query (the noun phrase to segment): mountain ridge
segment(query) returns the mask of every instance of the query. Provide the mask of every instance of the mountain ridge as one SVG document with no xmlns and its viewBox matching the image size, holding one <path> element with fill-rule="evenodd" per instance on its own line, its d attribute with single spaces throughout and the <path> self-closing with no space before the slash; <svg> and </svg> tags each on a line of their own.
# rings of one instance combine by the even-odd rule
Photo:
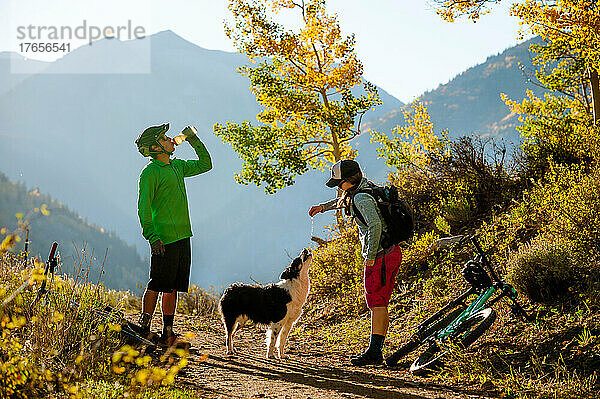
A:
<svg viewBox="0 0 600 399">
<path fill-rule="evenodd" d="M 509 110 L 500 97 L 501 92 L 516 100 L 524 97 L 523 86 L 528 86 L 536 95 L 541 96 L 546 91 L 532 84 L 527 84 L 529 78 L 523 71 L 530 73 L 533 69 L 529 51 L 529 47 L 542 41 L 536 37 L 488 57 L 486 61 L 469 68 L 447 82 L 439 85 L 436 89 L 426 91 L 416 100 L 424 103 L 428 108 L 435 131 L 448 130 L 451 138 L 466 134 L 503 139 L 516 145 L 520 142 L 520 136 L 516 130 L 517 120 L 511 115 Z M 404 124 L 404 106 L 391 111 L 378 121 L 369 123 L 369 128 L 381 132 L 388 132 L 395 126 Z"/>
<path fill-rule="evenodd" d="M 148 273 L 148 261 L 140 258 L 134 246 L 128 245 L 113 231 L 107 231 L 84 218 L 47 194 L 41 193 L 38 188 L 30 189 L 23 184 L 12 182 L 0 171 L 0 227 L 5 227 L 10 231 L 17 230 L 17 213 L 27 214 L 22 220 L 28 224 L 30 232 L 29 236 L 30 244 L 28 252 L 30 257 L 37 257 L 43 261 L 52 242 L 58 242 L 61 255 L 63 273 L 72 274 L 73 266 L 81 256 L 85 255 L 84 272 L 89 282 L 102 282 L 105 286 L 115 289 L 127 289 L 140 293 L 138 285 L 143 283 Z M 35 208 L 39 208 L 44 204 L 48 207 L 49 215 L 43 216 L 39 213 L 31 213 Z M 24 233 L 18 232 L 22 239 L 17 245 L 16 251 L 23 250 L 25 242 Z M 104 260 L 105 250 L 107 256 Z"/>
</svg>

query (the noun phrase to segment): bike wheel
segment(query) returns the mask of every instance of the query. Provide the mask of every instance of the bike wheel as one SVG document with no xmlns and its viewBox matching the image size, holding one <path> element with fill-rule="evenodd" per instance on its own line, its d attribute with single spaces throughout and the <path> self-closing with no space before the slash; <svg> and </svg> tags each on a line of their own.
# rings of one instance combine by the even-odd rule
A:
<svg viewBox="0 0 600 399">
<path fill-rule="evenodd" d="M 390 367 L 396 366 L 399 361 L 404 357 L 416 349 L 420 346 L 421 342 L 415 340 L 411 340 L 403 345 L 391 355 L 386 358 L 385 361 L 386 365 Z"/>
<path fill-rule="evenodd" d="M 440 359 L 444 354 L 436 343 L 432 343 L 424 352 L 419 355 L 411 365 L 410 372 L 418 376 L 426 376 L 435 371 L 440 369 L 443 365 L 443 363 Z"/>
<path fill-rule="evenodd" d="M 486 308 L 481 310 L 470 317 L 458 326 L 455 337 L 460 337 L 460 344 L 463 348 L 467 348 L 485 333 L 491 326 L 497 318 L 497 313 L 491 308 Z"/>
<path fill-rule="evenodd" d="M 497 317 L 497 313 L 492 308 L 486 308 L 474 314 L 460 324 L 449 339 L 458 340 L 459 344 L 465 349 L 469 346 L 485 333 L 491 326 Z M 426 376 L 432 372 L 440 369 L 443 365 L 442 359 L 445 353 L 441 351 L 437 344 L 431 344 L 411 365 L 410 371 L 417 376 Z"/>
<path fill-rule="evenodd" d="M 457 308 L 433 324 L 422 333 L 420 334 L 421 340 L 411 340 L 403 345 L 391 355 L 385 359 L 386 366 L 394 367 L 404 357 L 418 348 L 423 343 L 424 339 L 441 330 L 446 327 L 460 315 L 465 310 L 464 306 Z"/>
</svg>

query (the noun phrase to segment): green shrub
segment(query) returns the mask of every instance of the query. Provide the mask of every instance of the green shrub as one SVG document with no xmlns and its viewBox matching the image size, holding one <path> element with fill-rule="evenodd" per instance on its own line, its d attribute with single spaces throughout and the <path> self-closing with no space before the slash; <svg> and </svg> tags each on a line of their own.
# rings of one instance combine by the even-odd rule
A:
<svg viewBox="0 0 600 399">
<path fill-rule="evenodd" d="M 554 96 L 548 93 L 543 98 L 538 98 L 529 90 L 525 99 L 520 103 L 508 99 L 507 95 L 501 95 L 513 113 L 520 114 L 519 118 L 523 123 L 516 128 L 523 136 L 521 167 L 522 176 L 526 179 L 542 179 L 554 165 L 578 165 L 585 166 L 596 165 L 600 159 L 600 129 L 589 122 L 590 115 L 583 101 L 565 96 Z"/>
<path fill-rule="evenodd" d="M 568 239 L 583 253 L 591 251 L 597 252 L 600 248 L 600 169 L 596 168 L 587 174 L 584 167 L 575 167 L 553 166 L 548 176 L 548 182 L 538 195 L 544 211 L 539 215 L 546 218 L 548 225 L 546 229 L 554 235 L 559 235 Z"/>
<path fill-rule="evenodd" d="M 569 242 L 561 239 L 556 240 L 546 237 L 540 236 L 524 246 L 509 260 L 508 269 L 508 279 L 518 291 L 526 295 L 532 302 L 545 303 L 552 303 L 565 297 L 576 281 L 578 270 L 574 255 Z"/>
<path fill-rule="evenodd" d="M 467 199 L 461 196 L 451 196 L 445 200 L 442 205 L 443 212 L 443 216 L 449 223 L 451 225 L 461 226 L 463 224 L 467 222 L 471 219 L 472 211 L 471 207 Z"/>
</svg>

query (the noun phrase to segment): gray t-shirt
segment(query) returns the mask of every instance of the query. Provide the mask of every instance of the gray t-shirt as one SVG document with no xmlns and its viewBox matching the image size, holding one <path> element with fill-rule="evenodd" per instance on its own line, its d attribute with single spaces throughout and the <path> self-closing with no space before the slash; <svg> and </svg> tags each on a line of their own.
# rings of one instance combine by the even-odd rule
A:
<svg viewBox="0 0 600 399">
<path fill-rule="evenodd" d="M 362 223 L 358 217 L 353 217 L 359 229 L 359 238 L 362 248 L 362 254 L 365 259 L 372 260 L 376 258 L 377 253 L 383 250 L 381 243 L 381 236 L 383 231 L 387 231 L 387 228 L 374 198 L 370 195 L 366 193 L 359 193 L 354 195 L 354 203 L 356 207 L 365 220 L 366 224 Z M 324 203 L 318 204 L 323 207 L 323 211 L 328 211 L 336 208 L 339 198 L 334 198 Z M 357 191 L 370 186 L 375 185 L 364 177 L 357 187 Z M 351 206 L 350 211 L 351 215 L 354 216 L 354 210 Z"/>
</svg>

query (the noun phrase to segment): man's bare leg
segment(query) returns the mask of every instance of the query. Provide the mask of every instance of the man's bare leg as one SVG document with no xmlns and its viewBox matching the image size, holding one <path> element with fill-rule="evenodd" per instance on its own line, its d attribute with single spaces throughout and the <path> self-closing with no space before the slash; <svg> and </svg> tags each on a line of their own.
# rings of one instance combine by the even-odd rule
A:
<svg viewBox="0 0 600 399">
<path fill-rule="evenodd" d="M 168 292 L 163 293 L 162 298 L 162 311 L 163 315 L 174 315 L 175 313 L 177 301 L 177 291 L 173 291 L 173 292 L 166 293 Z"/>
<path fill-rule="evenodd" d="M 148 333 L 150 332 L 150 327 L 152 318 L 156 305 L 158 298 L 159 292 L 151 290 L 147 288 L 144 293 L 142 300 L 142 313 L 140 317 L 139 323 L 143 330 Z"/>
</svg>

